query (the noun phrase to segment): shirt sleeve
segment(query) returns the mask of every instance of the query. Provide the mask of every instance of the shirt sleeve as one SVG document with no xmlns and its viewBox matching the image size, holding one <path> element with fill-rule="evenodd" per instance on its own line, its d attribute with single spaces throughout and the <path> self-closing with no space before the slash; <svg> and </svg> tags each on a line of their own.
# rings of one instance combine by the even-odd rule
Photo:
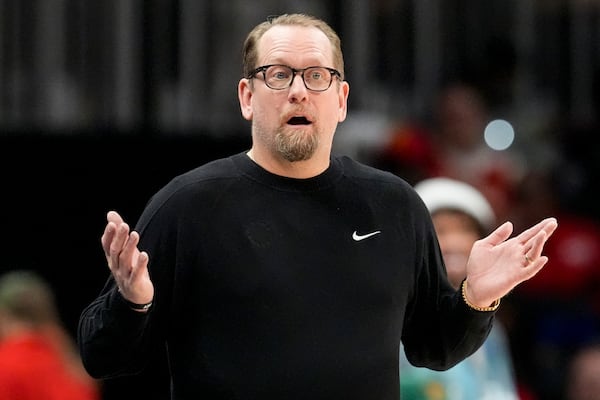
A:
<svg viewBox="0 0 600 400">
<path fill-rule="evenodd" d="M 413 365 L 438 370 L 447 370 L 474 353 L 485 341 L 492 328 L 495 312 L 483 312 L 472 309 L 464 301 L 460 292 L 455 290 L 449 283 L 444 263 L 432 223 L 428 218 L 424 218 L 425 223 L 417 229 L 418 267 L 415 275 L 414 290 L 405 317 L 402 338 L 407 358 Z"/>
<path fill-rule="evenodd" d="M 113 279 L 110 277 L 100 295 L 89 305 L 83 310 L 79 322 L 77 335 L 80 354 L 85 367 L 89 374 L 95 378 L 107 378 L 137 373 L 142 370 L 145 365 L 148 345 L 151 340 L 145 333 L 149 328 L 151 319 L 152 309 L 145 313 L 138 312 L 129 308 L 124 299 L 117 289 Z"/>
</svg>

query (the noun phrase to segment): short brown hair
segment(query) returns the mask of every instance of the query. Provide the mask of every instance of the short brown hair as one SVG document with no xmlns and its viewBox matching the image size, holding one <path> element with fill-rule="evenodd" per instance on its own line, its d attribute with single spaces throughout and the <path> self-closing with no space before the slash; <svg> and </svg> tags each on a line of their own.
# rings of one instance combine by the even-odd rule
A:
<svg viewBox="0 0 600 400">
<path fill-rule="evenodd" d="M 296 13 L 298 14 L 285 14 L 269 18 L 255 27 L 248 35 L 243 46 L 243 76 L 248 77 L 256 67 L 258 55 L 257 44 L 266 31 L 276 25 L 294 25 L 306 27 L 315 27 L 322 31 L 330 41 L 333 51 L 333 67 L 340 72 L 342 81 L 344 78 L 344 62 L 341 47 L 341 40 L 335 31 L 324 21 L 311 15 Z"/>
<path fill-rule="evenodd" d="M 49 283 L 36 272 L 28 270 L 14 270 L 4 273 L 0 278 L 0 310 L 9 314 L 12 318 L 29 323 L 35 327 L 39 327 L 49 323 L 53 323 L 59 320 L 58 310 L 57 310 L 53 291 Z"/>
</svg>

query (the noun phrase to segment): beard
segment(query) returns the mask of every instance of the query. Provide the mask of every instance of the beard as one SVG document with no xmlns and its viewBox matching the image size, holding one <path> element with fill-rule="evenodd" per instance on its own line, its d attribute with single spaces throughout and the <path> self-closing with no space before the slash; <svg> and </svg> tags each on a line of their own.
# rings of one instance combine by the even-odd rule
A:
<svg viewBox="0 0 600 400">
<path fill-rule="evenodd" d="M 278 129 L 274 138 L 274 150 L 286 160 L 290 162 L 304 161 L 310 159 L 314 154 L 319 144 L 319 138 L 316 133 L 308 130 L 287 130 L 285 127 Z"/>
</svg>

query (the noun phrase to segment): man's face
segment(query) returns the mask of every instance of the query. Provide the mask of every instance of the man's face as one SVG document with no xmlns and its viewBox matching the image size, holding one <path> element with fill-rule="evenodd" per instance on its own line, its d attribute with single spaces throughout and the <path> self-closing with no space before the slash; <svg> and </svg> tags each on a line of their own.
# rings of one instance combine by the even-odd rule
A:
<svg viewBox="0 0 600 400">
<path fill-rule="evenodd" d="M 326 91 L 320 92 L 311 91 L 306 88 L 300 75 L 295 76 L 291 86 L 281 90 L 267 88 L 259 72 L 254 80 L 241 79 L 238 90 L 243 117 L 252 121 L 253 140 L 256 146 L 262 146 L 271 154 L 289 161 L 303 161 L 311 158 L 316 154 L 329 154 L 337 124 L 345 119 L 348 90 L 348 84 L 334 77 L 331 86 Z M 298 69 L 314 66 L 322 66 L 334 68 L 331 43 L 320 29 L 297 26 L 274 26 L 265 33 L 258 44 L 258 63 L 255 67 L 272 64 L 283 64 Z"/>
</svg>

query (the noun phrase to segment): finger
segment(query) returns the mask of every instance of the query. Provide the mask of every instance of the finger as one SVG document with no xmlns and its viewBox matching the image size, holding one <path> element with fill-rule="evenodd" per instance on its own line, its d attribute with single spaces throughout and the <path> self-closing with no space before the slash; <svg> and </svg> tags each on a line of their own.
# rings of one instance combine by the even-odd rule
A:
<svg viewBox="0 0 600 400">
<path fill-rule="evenodd" d="M 142 276 L 148 273 L 147 267 L 149 258 L 147 253 L 144 251 L 139 252 L 137 259 L 132 272 L 131 280 L 136 281 Z"/>
<path fill-rule="evenodd" d="M 117 227 L 121 225 L 123 221 L 119 214 L 114 211 L 109 211 L 106 216 L 107 222 L 104 232 L 101 239 L 102 246 L 107 257 L 110 251 L 110 245 L 116 233 Z"/>
<path fill-rule="evenodd" d="M 533 277 L 547 264 L 548 260 L 548 256 L 540 256 L 529 263 L 526 267 L 521 270 L 523 275 L 523 280 L 527 280 Z"/>
<path fill-rule="evenodd" d="M 479 242 L 493 247 L 503 242 L 509 238 L 513 230 L 513 226 L 511 222 L 506 222 L 501 225 L 486 237 L 480 240 Z"/>
<path fill-rule="evenodd" d="M 546 237 L 549 238 L 555 231 L 558 227 L 558 221 L 554 218 L 549 218 L 547 219 L 547 223 L 544 227 L 544 230 L 546 234 Z"/>
<path fill-rule="evenodd" d="M 523 244 L 525 244 L 533 238 L 537 234 L 541 231 L 545 231 L 551 233 L 556 229 L 557 223 L 554 217 L 544 219 L 533 226 L 527 229 L 517 236 L 518 241 Z"/>
<path fill-rule="evenodd" d="M 107 258 L 109 257 L 110 249 L 110 245 L 115 235 L 116 231 L 116 226 L 113 222 L 109 222 L 106 226 L 102 236 L 101 237 L 101 243 L 105 254 Z"/>
<path fill-rule="evenodd" d="M 123 220 L 117 212 L 113 211 L 109 211 L 106 216 L 107 222 L 104 233 L 101 239 L 102 246 L 104 250 L 106 257 L 110 261 L 111 256 L 111 252 L 114 252 L 119 246 L 123 246 L 119 242 L 125 241 L 124 240 L 123 236 L 118 236 L 120 231 L 120 235 L 127 234 L 127 232 L 123 232 L 121 225 L 124 224 Z M 113 261 L 112 265 L 115 265 Z"/>
<path fill-rule="evenodd" d="M 530 242 L 532 247 L 527 251 L 527 255 L 530 259 L 534 260 L 540 257 L 542 253 L 543 249 L 548 237 L 547 238 L 546 232 L 542 230 L 542 231 L 537 234 Z"/>
<path fill-rule="evenodd" d="M 109 252 L 109 266 L 114 273 L 119 270 L 121 266 L 119 260 L 125 244 L 127 240 L 129 233 L 129 225 L 123 222 L 118 226 L 116 228 L 114 237 L 110 243 Z"/>
<path fill-rule="evenodd" d="M 544 224 L 541 230 L 535 235 L 526 243 L 524 243 L 524 247 L 529 250 L 526 250 L 531 258 L 538 257 L 542 252 L 544 246 L 546 242 L 550 237 L 554 233 L 558 226 L 557 220 L 553 218 L 549 218 L 541 222 L 545 223 Z"/>
<path fill-rule="evenodd" d="M 111 244 L 111 250 L 117 252 L 121 252 L 127 241 L 129 236 L 129 225 L 124 222 L 116 226 L 115 235 Z"/>
<path fill-rule="evenodd" d="M 127 270 L 125 272 L 129 278 L 138 263 L 139 255 L 139 251 L 137 247 L 139 240 L 139 234 L 133 230 L 128 236 L 127 239 L 119 256 L 119 261 L 120 265 L 127 266 Z"/>
<path fill-rule="evenodd" d="M 112 211 L 112 210 L 108 212 L 106 217 L 108 222 L 114 222 L 117 226 L 124 222 L 120 215 L 115 211 Z"/>
</svg>

